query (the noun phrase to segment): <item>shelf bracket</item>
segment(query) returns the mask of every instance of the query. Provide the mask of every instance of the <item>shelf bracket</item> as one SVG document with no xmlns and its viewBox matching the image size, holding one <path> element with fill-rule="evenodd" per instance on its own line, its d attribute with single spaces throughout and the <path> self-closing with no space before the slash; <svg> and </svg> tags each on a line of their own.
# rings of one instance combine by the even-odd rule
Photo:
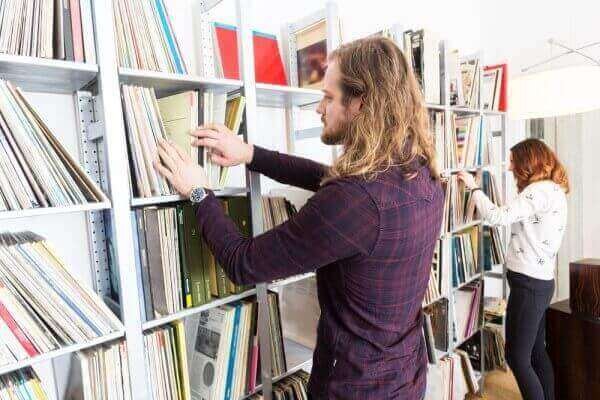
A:
<svg viewBox="0 0 600 400">
<path fill-rule="evenodd" d="M 103 140 L 97 140 L 103 138 L 103 134 L 98 134 L 98 130 L 104 130 L 97 118 L 97 106 L 96 97 L 86 91 L 77 91 L 74 96 L 75 101 L 80 141 L 80 160 L 85 172 L 96 184 L 106 192 L 107 186 L 105 153 Z M 92 269 L 92 274 L 95 292 L 104 297 L 109 297 L 111 293 L 111 285 L 109 267 L 108 245 L 105 222 L 105 216 L 103 211 L 94 211 L 86 214 L 88 224 L 88 236 Z"/>
</svg>

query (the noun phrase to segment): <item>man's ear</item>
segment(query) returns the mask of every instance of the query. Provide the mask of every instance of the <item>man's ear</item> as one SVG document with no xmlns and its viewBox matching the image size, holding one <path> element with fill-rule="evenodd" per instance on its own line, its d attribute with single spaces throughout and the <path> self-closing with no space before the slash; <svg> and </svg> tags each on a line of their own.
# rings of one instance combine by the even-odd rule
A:
<svg viewBox="0 0 600 400">
<path fill-rule="evenodd" d="M 356 115 L 361 109 L 363 105 L 363 102 L 361 97 L 352 97 L 348 106 L 348 110 L 352 116 Z"/>
</svg>

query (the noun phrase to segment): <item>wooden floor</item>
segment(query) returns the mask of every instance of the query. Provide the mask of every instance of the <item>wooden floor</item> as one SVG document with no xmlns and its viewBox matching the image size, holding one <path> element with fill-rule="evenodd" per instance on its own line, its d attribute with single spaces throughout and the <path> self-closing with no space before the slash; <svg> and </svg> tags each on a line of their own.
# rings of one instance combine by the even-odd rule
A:
<svg viewBox="0 0 600 400">
<path fill-rule="evenodd" d="M 510 371 L 506 372 L 497 370 L 489 373 L 486 377 L 484 387 L 483 397 L 477 396 L 472 396 L 467 399 L 471 400 L 483 399 L 486 400 L 522 400 L 520 393 L 513 375 Z"/>
</svg>

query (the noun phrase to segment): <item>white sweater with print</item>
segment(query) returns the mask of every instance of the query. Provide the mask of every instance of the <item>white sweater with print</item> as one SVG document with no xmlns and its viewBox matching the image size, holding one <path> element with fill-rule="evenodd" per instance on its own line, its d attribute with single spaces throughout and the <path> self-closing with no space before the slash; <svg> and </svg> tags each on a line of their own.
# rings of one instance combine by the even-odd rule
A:
<svg viewBox="0 0 600 400">
<path fill-rule="evenodd" d="M 483 192 L 478 190 L 473 193 L 473 199 L 484 221 L 492 225 L 511 226 L 511 234 L 506 261 L 508 269 L 537 279 L 550 280 L 554 278 L 554 269 L 557 253 L 562 241 L 567 221 L 567 204 L 565 192 L 557 183 L 548 180 L 531 183 L 510 204 L 500 207 L 493 204 Z"/>
</svg>

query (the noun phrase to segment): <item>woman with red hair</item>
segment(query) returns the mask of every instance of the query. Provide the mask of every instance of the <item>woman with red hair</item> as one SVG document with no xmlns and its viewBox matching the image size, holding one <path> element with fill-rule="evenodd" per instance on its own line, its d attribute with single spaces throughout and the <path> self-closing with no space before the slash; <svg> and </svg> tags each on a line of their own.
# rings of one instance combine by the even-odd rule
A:
<svg viewBox="0 0 600 400">
<path fill-rule="evenodd" d="M 545 347 L 545 312 L 549 305 L 554 291 L 554 267 L 558 250 L 561 244 L 567 220 L 567 207 L 566 194 L 569 190 L 568 178 L 565 170 L 553 151 L 541 141 L 536 139 L 528 139 L 517 144 L 511 148 L 510 169 L 514 174 L 519 194 L 510 204 L 500 207 L 492 203 L 479 187 L 471 174 L 464 172 L 459 173 L 459 177 L 471 191 L 477 208 L 484 221 L 492 225 L 511 226 L 511 234 L 506 261 L 508 282 L 510 287 L 506 319 L 506 359 L 514 374 L 524 400 L 554 400 L 554 380 L 552 366 Z"/>
</svg>

